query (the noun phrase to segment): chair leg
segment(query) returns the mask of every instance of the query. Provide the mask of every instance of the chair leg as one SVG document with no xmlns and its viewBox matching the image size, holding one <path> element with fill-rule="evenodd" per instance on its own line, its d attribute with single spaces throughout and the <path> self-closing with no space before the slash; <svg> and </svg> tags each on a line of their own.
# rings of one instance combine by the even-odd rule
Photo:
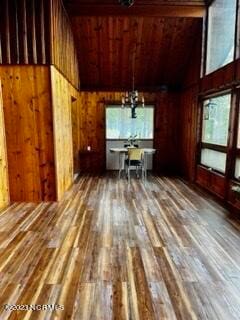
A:
<svg viewBox="0 0 240 320">
<path fill-rule="evenodd" d="M 142 165 L 141 169 L 142 177 L 142 181 L 144 181 L 144 167 Z"/>
<path fill-rule="evenodd" d="M 121 153 L 119 153 L 119 170 L 118 177 L 120 180 L 121 176 Z"/>
<path fill-rule="evenodd" d="M 130 167 L 128 165 L 128 182 L 130 182 Z"/>
</svg>

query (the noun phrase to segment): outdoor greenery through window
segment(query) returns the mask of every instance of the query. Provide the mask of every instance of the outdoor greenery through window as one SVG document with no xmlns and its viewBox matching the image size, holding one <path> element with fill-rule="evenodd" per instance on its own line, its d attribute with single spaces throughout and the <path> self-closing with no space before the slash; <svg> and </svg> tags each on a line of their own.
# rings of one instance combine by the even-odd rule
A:
<svg viewBox="0 0 240 320">
<path fill-rule="evenodd" d="M 240 149 L 240 114 L 239 114 L 238 121 L 238 127 L 237 140 L 237 144 L 236 148 L 237 146 L 238 155 L 236 159 L 235 166 L 235 172 L 234 176 L 239 180 L 240 180 L 240 151 L 239 153 Z M 240 113 L 240 105 L 239 107 L 239 113 Z"/>
<path fill-rule="evenodd" d="M 201 164 L 221 172 L 225 172 L 226 160 L 226 150 L 228 138 L 229 117 L 230 113 L 231 99 L 231 94 L 226 94 L 221 96 L 216 97 L 205 100 L 203 104 L 202 134 Z"/>
<path fill-rule="evenodd" d="M 206 100 L 204 102 L 203 119 L 202 142 L 220 145 L 227 146 L 228 132 L 229 116 L 231 100 L 231 95 L 229 94 Z"/>
<path fill-rule="evenodd" d="M 209 8 L 208 26 L 207 41 L 207 51 L 206 72 L 207 74 L 212 72 L 227 64 L 233 60 L 234 54 L 235 33 L 236 11 L 236 0 L 215 0 Z"/>
<path fill-rule="evenodd" d="M 127 139 L 131 136 L 137 136 L 138 139 L 153 139 L 154 123 L 154 106 L 145 106 L 145 108 L 141 107 L 140 106 L 136 108 L 136 112 L 137 118 L 132 120 L 131 115 L 131 108 L 123 108 L 116 106 L 108 106 L 106 109 L 106 139 Z"/>
</svg>

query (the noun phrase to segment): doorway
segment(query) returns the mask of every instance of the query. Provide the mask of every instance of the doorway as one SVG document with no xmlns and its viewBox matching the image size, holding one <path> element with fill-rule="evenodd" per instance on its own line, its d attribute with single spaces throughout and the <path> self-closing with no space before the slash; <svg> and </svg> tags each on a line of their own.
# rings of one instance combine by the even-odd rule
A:
<svg viewBox="0 0 240 320">
<path fill-rule="evenodd" d="M 74 174 L 78 174 L 80 170 L 79 159 L 79 124 L 78 126 L 79 120 L 78 115 L 77 100 L 76 98 L 72 96 L 71 99 L 71 108 L 72 124 L 72 128 L 73 154 L 73 170 Z"/>
</svg>

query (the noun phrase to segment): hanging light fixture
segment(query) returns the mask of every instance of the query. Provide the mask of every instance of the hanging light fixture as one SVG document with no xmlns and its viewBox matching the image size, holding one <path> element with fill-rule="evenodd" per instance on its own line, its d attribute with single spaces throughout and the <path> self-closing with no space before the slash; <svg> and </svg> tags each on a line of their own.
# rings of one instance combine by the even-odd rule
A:
<svg viewBox="0 0 240 320">
<path fill-rule="evenodd" d="M 119 2 L 121 5 L 129 7 L 133 5 L 134 1 L 135 0 L 119 0 Z"/>
<path fill-rule="evenodd" d="M 209 120 L 211 118 L 212 114 L 213 113 L 216 106 L 216 103 L 212 102 L 212 100 L 210 99 L 206 101 L 205 100 L 204 107 L 204 112 L 203 116 L 204 120 Z"/>
<path fill-rule="evenodd" d="M 132 75 L 132 91 L 129 91 L 125 93 L 126 94 L 122 96 L 122 108 L 129 107 L 131 108 L 131 118 L 133 118 L 133 119 L 137 117 L 136 112 L 136 108 L 140 105 L 139 102 L 141 99 L 141 106 L 144 107 L 145 105 L 145 100 L 143 94 L 141 98 L 140 99 L 139 94 L 137 90 L 135 90 L 135 73 L 134 75 L 135 69 L 135 56 L 133 53 Z"/>
</svg>

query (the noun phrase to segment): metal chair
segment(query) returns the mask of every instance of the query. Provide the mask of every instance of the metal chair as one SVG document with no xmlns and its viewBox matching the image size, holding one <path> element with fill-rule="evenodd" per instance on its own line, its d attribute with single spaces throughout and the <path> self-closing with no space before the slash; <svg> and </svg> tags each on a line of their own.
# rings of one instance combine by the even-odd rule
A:
<svg viewBox="0 0 240 320">
<path fill-rule="evenodd" d="M 124 148 L 132 147 L 131 144 L 124 144 Z M 133 147 L 137 148 L 140 146 L 138 144 L 134 144 Z"/>
<path fill-rule="evenodd" d="M 125 169 L 128 180 L 129 182 L 130 180 L 130 175 L 131 167 L 134 167 L 134 170 L 136 170 L 136 174 L 138 178 L 139 176 L 139 169 L 141 169 L 141 173 L 142 179 L 145 179 L 146 175 L 145 167 L 144 162 L 144 150 L 140 148 L 129 148 L 128 151 L 128 156 L 126 160 L 125 161 Z"/>
</svg>

